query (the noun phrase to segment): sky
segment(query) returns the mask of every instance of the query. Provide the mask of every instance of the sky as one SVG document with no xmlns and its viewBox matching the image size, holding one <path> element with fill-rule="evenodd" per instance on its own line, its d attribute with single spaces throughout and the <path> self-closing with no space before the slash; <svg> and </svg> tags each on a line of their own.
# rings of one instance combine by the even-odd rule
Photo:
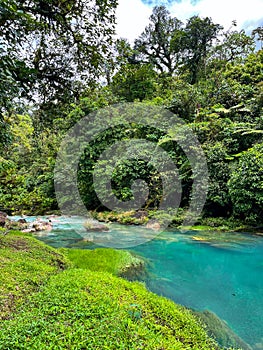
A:
<svg viewBox="0 0 263 350">
<path fill-rule="evenodd" d="M 153 7 L 157 5 L 165 5 L 170 12 L 172 16 L 178 18 L 184 22 L 192 16 L 197 14 L 201 17 L 211 17 L 214 23 L 217 23 L 223 25 L 225 30 L 230 29 L 233 19 L 237 22 L 237 29 L 239 30 L 244 29 L 248 35 L 252 30 L 263 25 L 263 0 L 119 0 L 119 4 L 117 10 L 117 24 L 116 28 L 118 36 L 127 39 L 131 42 L 141 34 L 148 23 Z"/>
</svg>

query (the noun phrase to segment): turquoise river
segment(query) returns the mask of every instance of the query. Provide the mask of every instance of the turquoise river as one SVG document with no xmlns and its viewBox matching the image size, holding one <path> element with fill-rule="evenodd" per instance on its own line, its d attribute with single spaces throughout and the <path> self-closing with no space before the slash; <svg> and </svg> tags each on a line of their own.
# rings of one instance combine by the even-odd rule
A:
<svg viewBox="0 0 263 350">
<path fill-rule="evenodd" d="M 182 305 L 201 311 L 210 310 L 222 319 L 227 322 L 228 326 L 254 350 L 263 349 L 263 237 L 241 233 L 203 233 L 191 231 L 184 233 L 173 231 L 168 231 L 157 235 L 154 239 L 127 249 L 147 259 L 147 273 L 145 279 L 148 288 L 156 293 L 167 297 Z M 54 247 L 68 247 L 86 249 L 92 249 L 99 246 L 83 240 L 82 227 L 83 219 L 77 217 L 65 218 L 53 219 L 53 230 L 36 235 L 39 239 Z M 141 229 L 136 226 L 123 226 L 115 224 L 110 224 L 110 231 L 106 234 L 121 240 L 124 236 L 128 240 L 133 238 Z M 28 220 L 34 220 L 33 216 Z"/>
</svg>

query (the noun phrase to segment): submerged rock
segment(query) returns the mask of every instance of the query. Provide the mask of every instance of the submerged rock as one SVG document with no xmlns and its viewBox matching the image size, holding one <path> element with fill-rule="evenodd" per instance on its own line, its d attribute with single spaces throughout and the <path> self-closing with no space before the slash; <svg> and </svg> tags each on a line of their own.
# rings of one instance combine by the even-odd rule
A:
<svg viewBox="0 0 263 350">
<path fill-rule="evenodd" d="M 89 220 L 85 222 L 84 223 L 83 225 L 86 230 L 87 231 L 102 232 L 109 231 L 109 227 L 106 225 L 94 220 Z"/>
<path fill-rule="evenodd" d="M 206 310 L 202 312 L 195 311 L 193 312 L 206 326 L 208 335 L 214 338 L 222 347 L 227 348 L 231 347 L 238 348 L 244 350 L 252 350 L 252 348 L 247 344 L 236 334 L 230 329 L 226 322 L 221 319 L 215 314 L 210 311 Z"/>
</svg>

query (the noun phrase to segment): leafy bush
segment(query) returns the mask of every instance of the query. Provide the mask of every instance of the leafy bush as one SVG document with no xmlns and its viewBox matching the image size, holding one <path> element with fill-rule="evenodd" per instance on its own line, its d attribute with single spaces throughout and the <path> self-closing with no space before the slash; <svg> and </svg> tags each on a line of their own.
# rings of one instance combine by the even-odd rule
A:
<svg viewBox="0 0 263 350">
<path fill-rule="evenodd" d="M 263 219 L 263 143 L 256 145 L 243 153 L 237 165 L 233 170 L 228 184 L 231 199 L 234 210 L 234 214 L 239 216 L 248 223 L 257 224 L 261 224 Z"/>
</svg>

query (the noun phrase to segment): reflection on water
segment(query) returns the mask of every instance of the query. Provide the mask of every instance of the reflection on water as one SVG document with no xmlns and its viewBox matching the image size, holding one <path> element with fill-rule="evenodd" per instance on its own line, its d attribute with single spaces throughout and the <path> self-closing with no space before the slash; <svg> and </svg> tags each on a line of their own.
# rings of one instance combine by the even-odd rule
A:
<svg viewBox="0 0 263 350">
<path fill-rule="evenodd" d="M 169 231 L 161 234 L 150 241 L 132 248 L 131 250 L 149 259 L 147 285 L 152 291 L 170 298 L 180 304 L 199 310 L 209 310 L 215 313 L 223 320 L 245 341 L 251 345 L 253 349 L 263 349 L 263 238 L 239 233 L 188 232 L 183 234 L 175 231 Z M 85 219 L 74 217 L 70 218 L 53 218 L 53 231 L 41 234 L 37 233 L 39 239 L 55 247 L 73 247 L 85 249 L 93 248 L 98 246 L 83 240 L 84 231 L 82 226 Z M 116 238 L 125 236 L 125 241 L 133 240 L 134 236 L 138 235 L 140 228 L 135 226 L 125 226 L 110 224 L 110 231 L 106 233 Z"/>
</svg>

